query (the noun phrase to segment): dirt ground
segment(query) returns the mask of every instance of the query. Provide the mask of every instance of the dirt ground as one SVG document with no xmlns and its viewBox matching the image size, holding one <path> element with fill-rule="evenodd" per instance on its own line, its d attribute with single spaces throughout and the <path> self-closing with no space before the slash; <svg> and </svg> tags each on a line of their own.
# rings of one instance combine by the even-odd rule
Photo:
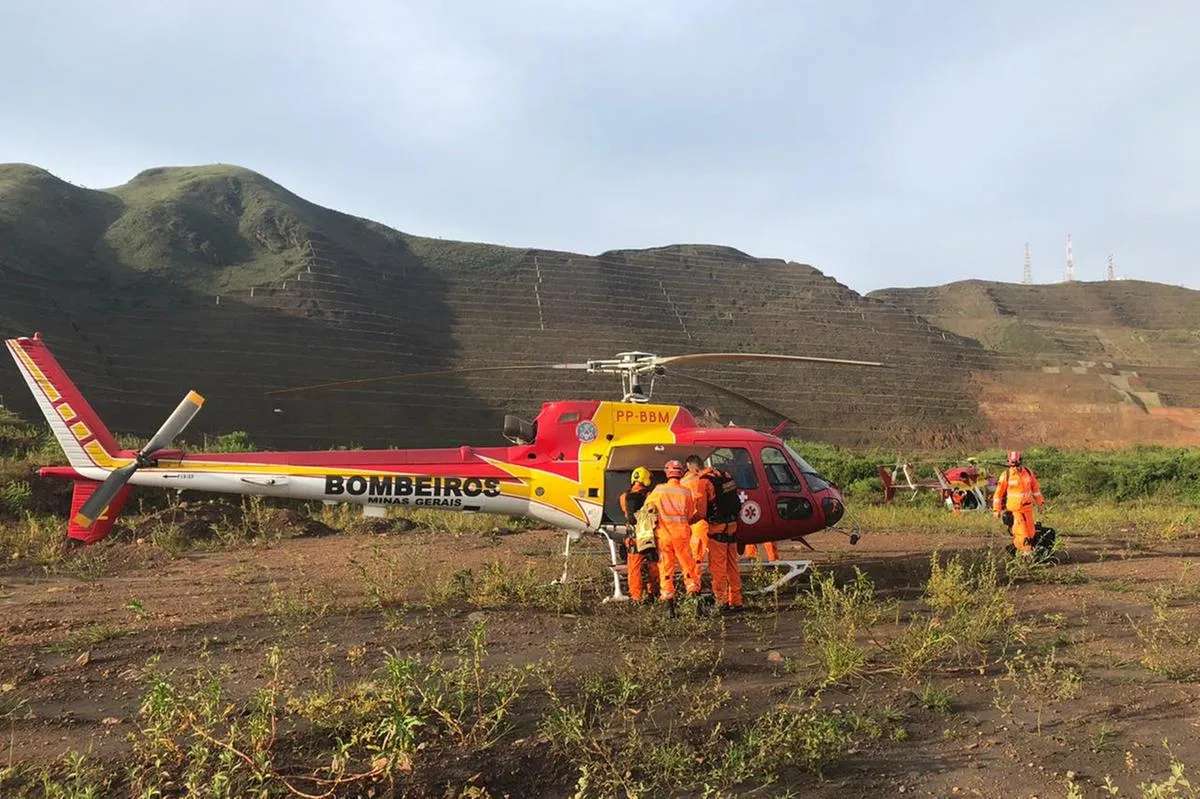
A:
<svg viewBox="0 0 1200 799">
<path fill-rule="evenodd" d="M 442 651 L 480 617 L 487 620 L 488 657 L 517 665 L 557 657 L 580 673 L 612 660 L 612 635 L 663 609 L 598 603 L 604 572 L 598 548 L 577 557 L 572 574 L 594 581 L 586 607 L 570 613 L 516 606 L 481 609 L 457 601 L 426 608 L 401 604 L 462 569 L 483 570 L 488 563 L 533 564 L 547 580 L 562 569 L 560 534 L 540 530 L 490 536 L 413 531 L 389 534 L 332 535 L 175 556 L 144 542 L 101 546 L 52 570 L 12 564 L 0 570 L 0 720 L 6 744 L 1 763 L 47 764 L 70 749 L 88 750 L 99 759 L 118 759 L 129 749 L 126 737 L 136 726 L 147 662 L 184 672 L 201 665 L 224 669 L 231 687 L 247 696 L 261 684 L 265 650 L 280 644 L 290 677 L 302 685 L 331 673 L 344 682 L 367 677 L 384 652 L 423 653 Z M 823 694 L 831 713 L 864 706 L 894 708 L 893 733 L 861 743 L 816 775 L 799 775 L 785 787 L 807 796 L 1065 797 L 1072 778 L 1083 796 L 1111 795 L 1099 787 L 1108 776 L 1124 796 L 1141 796 L 1137 784 L 1169 775 L 1164 739 L 1181 762 L 1200 769 L 1200 682 L 1188 669 L 1149 668 L 1144 634 L 1157 611 L 1195 620 L 1197 542 L 1136 546 L 1120 540 L 1068 540 L 1065 563 L 1009 589 L 1021 623 L 1052 638 L 1054 656 L 1081 678 L 1069 699 L 1043 702 L 1014 687 L 998 687 L 1008 664 L 938 672 L 916 681 L 880 670 Z M 777 598 L 758 599 L 744 614 L 726 617 L 718 634 L 724 655 L 723 686 L 753 709 L 767 710 L 785 699 L 811 660 L 803 634 L 805 619 L 791 597 L 808 589 L 803 580 Z M 856 565 L 870 577 L 881 595 L 914 604 L 928 578 L 930 551 L 999 549 L 1000 539 L 914 534 L 867 534 L 855 548 L 831 533 L 814 554 L 784 544 L 782 557 L 804 557 L 847 576 Z M 440 763 L 426 783 L 485 784 L 492 796 L 571 796 L 575 776 L 543 767 L 545 750 L 537 744 L 536 718 L 521 719 L 501 761 Z M 1066 672 L 1047 670 L 1046 691 Z M 940 703 L 921 696 L 932 688 L 948 699 Z M 410 795 L 426 795 L 413 783 Z"/>
</svg>

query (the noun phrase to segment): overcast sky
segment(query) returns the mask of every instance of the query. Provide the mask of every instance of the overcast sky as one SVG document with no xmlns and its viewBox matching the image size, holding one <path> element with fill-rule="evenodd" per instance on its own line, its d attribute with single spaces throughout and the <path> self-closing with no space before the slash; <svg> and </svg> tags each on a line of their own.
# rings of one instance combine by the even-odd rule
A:
<svg viewBox="0 0 1200 799">
<path fill-rule="evenodd" d="M 112 187 L 150 166 L 227 162 L 255 169 L 313 201 L 417 234 L 587 252 L 688 242 L 728 244 L 755 255 L 807 262 L 861 292 L 890 285 L 931 285 L 969 277 L 1020 281 L 1024 243 L 1031 242 L 1036 283 L 1062 279 L 1066 233 L 1073 233 L 1078 279 L 1102 279 L 1110 251 L 1122 276 L 1200 287 L 1200 3 L 1195 0 L 822 0 L 447 0 L 214 1 L 154 0 L 0 0 L 0 160 L 31 162 L 86 187 Z"/>
</svg>

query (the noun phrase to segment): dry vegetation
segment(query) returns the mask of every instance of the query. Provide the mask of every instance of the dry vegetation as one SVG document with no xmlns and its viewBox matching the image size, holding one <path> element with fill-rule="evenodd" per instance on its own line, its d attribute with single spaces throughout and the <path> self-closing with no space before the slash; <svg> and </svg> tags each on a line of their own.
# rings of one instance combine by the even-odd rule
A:
<svg viewBox="0 0 1200 799">
<path fill-rule="evenodd" d="M 1200 765 L 1195 709 L 1200 693 L 1200 569 L 1196 569 L 1197 506 L 1176 498 L 1074 507 L 1063 497 L 1049 518 L 1062 534 L 1058 564 L 1028 566 L 1002 557 L 1003 536 L 986 513 L 955 518 L 930 504 L 858 505 L 848 522 L 866 534 L 856 548 L 828 534 L 810 581 L 792 591 L 756 598 L 746 613 L 721 617 L 699 602 L 666 609 L 601 604 L 609 579 L 597 552 L 578 560 L 566 585 L 551 584 L 562 568 L 561 538 L 502 518 L 425 513 L 385 520 L 366 520 L 344 507 L 276 507 L 259 500 L 177 503 L 153 496 L 104 543 L 78 552 L 61 548 L 61 496 L 42 496 L 43 482 L 21 476 L 44 452 L 38 437 L 21 440 L 14 426 L 6 434 L 25 443 L 6 463 L 0 538 L 7 563 L 0 572 L 0 722 L 6 734 L 0 765 L 0 794 L 6 797 L 297 796 L 562 797 L 919 795 L 928 796 L 1195 797 L 1188 775 Z"/>
</svg>

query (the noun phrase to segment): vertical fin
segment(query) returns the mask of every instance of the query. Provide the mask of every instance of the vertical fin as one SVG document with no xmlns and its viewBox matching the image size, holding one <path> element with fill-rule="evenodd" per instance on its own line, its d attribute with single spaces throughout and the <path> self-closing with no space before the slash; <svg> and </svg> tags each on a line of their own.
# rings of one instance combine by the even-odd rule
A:
<svg viewBox="0 0 1200 799">
<path fill-rule="evenodd" d="M 110 470 L 122 464 L 117 459 L 119 447 L 114 437 L 59 364 L 38 334 L 32 337 L 9 339 L 4 342 L 73 468 L 80 469 L 99 469 Z"/>
<path fill-rule="evenodd" d="M 879 465 L 878 472 L 884 487 L 885 498 L 885 502 L 891 502 L 894 498 L 896 489 L 890 472 L 885 466 Z"/>
<path fill-rule="evenodd" d="M 123 509 L 131 489 L 128 485 L 122 487 L 104 511 L 92 525 L 86 527 L 75 523 L 76 514 L 100 486 L 100 482 L 88 480 L 75 480 L 73 490 L 68 537 L 86 544 L 92 544 L 101 540 L 109 534 L 115 522 Z"/>
</svg>

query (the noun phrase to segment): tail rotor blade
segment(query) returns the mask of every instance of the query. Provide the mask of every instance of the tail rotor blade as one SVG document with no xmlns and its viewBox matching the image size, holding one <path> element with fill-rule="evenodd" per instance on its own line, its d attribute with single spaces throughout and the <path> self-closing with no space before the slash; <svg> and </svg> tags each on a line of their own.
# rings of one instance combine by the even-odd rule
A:
<svg viewBox="0 0 1200 799">
<path fill-rule="evenodd" d="M 94 493 L 87 499 L 74 518 L 75 523 L 83 527 L 90 527 L 102 514 L 121 489 L 137 469 L 138 465 L 136 461 L 126 466 L 111 471 L 106 479 Z"/>
<path fill-rule="evenodd" d="M 181 434 L 203 405 L 204 398 L 195 391 L 190 391 L 146 445 L 140 450 L 136 459 L 125 466 L 112 470 L 102 484 L 82 505 L 74 518 L 75 523 L 83 527 L 89 527 L 100 517 L 111 502 L 143 463 L 144 458 L 167 446 Z"/>
<path fill-rule="evenodd" d="M 143 455 L 149 454 L 168 446 L 181 434 L 203 405 L 204 398 L 195 391 L 190 391 L 141 451 Z"/>
</svg>

